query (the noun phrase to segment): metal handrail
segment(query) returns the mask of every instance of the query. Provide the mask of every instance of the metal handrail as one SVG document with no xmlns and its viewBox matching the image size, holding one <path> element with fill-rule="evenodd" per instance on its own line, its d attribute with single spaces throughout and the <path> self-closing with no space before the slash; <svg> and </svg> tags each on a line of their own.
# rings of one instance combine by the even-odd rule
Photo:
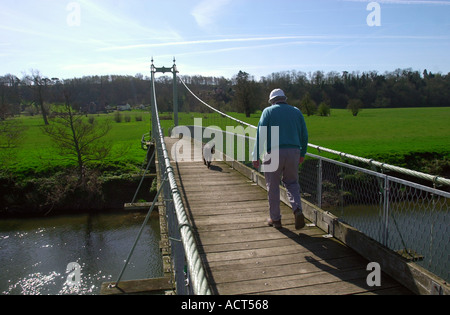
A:
<svg viewBox="0 0 450 315">
<path fill-rule="evenodd" d="M 152 106 L 153 115 L 155 115 L 155 121 L 157 125 L 156 136 L 157 144 L 161 147 L 163 155 L 160 163 L 163 163 L 173 199 L 173 203 L 178 221 L 178 226 L 181 236 L 181 240 L 184 249 L 194 294 L 199 295 L 211 295 L 209 284 L 206 277 L 206 273 L 203 267 L 194 237 L 181 196 L 180 192 L 178 188 L 166 145 L 164 139 L 164 134 L 160 122 L 156 98 L 156 93 L 153 93 L 154 109 Z M 155 83 L 153 79 L 153 91 L 155 91 Z"/>
<path fill-rule="evenodd" d="M 376 161 L 372 159 L 363 158 L 361 157 L 330 149 L 312 144 L 309 144 L 308 146 L 315 149 L 319 152 L 325 152 L 333 154 L 345 158 L 364 163 L 370 166 L 374 166 L 378 167 L 382 169 L 388 170 L 422 179 L 428 180 L 436 184 L 450 186 L 450 180 L 440 176 L 432 175 L 400 167 Z"/>
</svg>

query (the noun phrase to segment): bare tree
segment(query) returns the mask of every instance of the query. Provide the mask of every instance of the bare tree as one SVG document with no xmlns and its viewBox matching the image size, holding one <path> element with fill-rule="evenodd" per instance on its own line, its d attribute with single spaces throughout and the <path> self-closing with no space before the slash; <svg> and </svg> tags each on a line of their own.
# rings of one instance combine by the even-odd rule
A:
<svg viewBox="0 0 450 315">
<path fill-rule="evenodd" d="M 16 147 L 23 138 L 24 134 L 25 128 L 20 120 L 8 119 L 0 120 L 0 148 L 12 148 Z"/>
<path fill-rule="evenodd" d="M 78 177 L 80 181 L 83 180 L 86 163 L 103 159 L 110 153 L 110 146 L 101 139 L 110 131 L 111 127 L 109 121 L 100 122 L 94 121 L 89 122 L 80 112 L 74 110 L 72 106 L 73 92 L 73 86 L 71 81 L 66 81 L 60 86 L 64 97 L 64 105 L 55 108 L 51 124 L 43 127 L 43 131 L 50 137 L 60 150 L 62 156 L 76 161 L 78 170 Z"/>
<path fill-rule="evenodd" d="M 7 170 L 10 164 L 10 163 L 14 161 L 17 153 L 16 147 L 20 144 L 24 137 L 24 133 L 26 128 L 20 120 L 14 119 L 0 119 L 0 173 Z"/>
<path fill-rule="evenodd" d="M 43 117 L 44 123 L 45 125 L 49 125 L 47 108 L 45 106 L 45 101 L 49 88 L 50 79 L 42 76 L 38 70 L 31 70 L 31 75 L 25 75 L 22 81 L 25 85 L 31 88 L 33 92 L 33 102 L 40 110 Z"/>
</svg>

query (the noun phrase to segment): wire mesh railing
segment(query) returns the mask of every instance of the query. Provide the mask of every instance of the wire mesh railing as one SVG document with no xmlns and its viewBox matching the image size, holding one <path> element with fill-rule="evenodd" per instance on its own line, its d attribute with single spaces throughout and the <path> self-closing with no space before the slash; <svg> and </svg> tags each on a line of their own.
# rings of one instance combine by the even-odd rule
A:
<svg viewBox="0 0 450 315">
<path fill-rule="evenodd" d="M 448 231 L 449 221 L 450 193 L 432 188 L 377 172 L 358 167 L 312 154 L 308 154 L 309 158 L 300 169 L 300 180 L 303 198 L 338 217 L 340 221 L 347 223 L 405 258 L 418 264 L 447 281 L 449 280 L 449 236 Z"/>
</svg>

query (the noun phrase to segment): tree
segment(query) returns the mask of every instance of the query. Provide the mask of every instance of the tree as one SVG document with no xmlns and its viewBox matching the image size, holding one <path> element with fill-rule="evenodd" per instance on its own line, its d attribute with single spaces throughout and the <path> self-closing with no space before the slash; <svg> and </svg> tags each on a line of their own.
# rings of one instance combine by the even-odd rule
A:
<svg viewBox="0 0 450 315">
<path fill-rule="evenodd" d="M 31 70 L 31 75 L 24 76 L 23 82 L 26 86 L 30 87 L 33 91 L 33 101 L 36 106 L 39 106 L 39 108 L 43 117 L 44 123 L 45 125 L 49 125 L 47 108 L 45 106 L 45 99 L 46 99 L 49 87 L 50 79 L 42 76 L 38 70 Z"/>
<path fill-rule="evenodd" d="M 0 122 L 4 120 L 5 120 L 9 113 L 9 103 L 7 99 L 7 91 L 8 93 L 7 83 L 4 77 L 0 77 Z"/>
<path fill-rule="evenodd" d="M 81 182 L 84 176 L 84 171 L 86 164 L 91 161 L 100 160 L 104 159 L 110 153 L 110 146 L 100 140 L 109 132 L 111 128 L 110 124 L 107 120 L 102 123 L 96 122 L 88 122 L 80 112 L 76 112 L 72 107 L 71 103 L 72 97 L 72 88 L 70 82 L 65 82 L 62 87 L 62 91 L 65 102 L 62 106 L 55 108 L 54 117 L 52 124 L 43 127 L 43 131 L 50 137 L 61 151 L 61 155 L 75 160 L 77 164 L 79 182 Z"/>
<path fill-rule="evenodd" d="M 246 117 L 250 117 L 251 113 L 252 113 L 257 109 L 259 100 L 257 90 L 258 92 L 258 85 L 253 78 L 251 80 L 249 74 L 240 70 L 235 79 L 235 99 L 237 109 L 241 112 L 245 113 Z"/>
<path fill-rule="evenodd" d="M 14 119 L 0 119 L 0 173 L 8 168 L 9 163 L 15 160 L 16 152 L 15 148 L 19 145 L 22 140 L 24 136 L 24 132 L 26 128 L 21 121 Z"/>
<path fill-rule="evenodd" d="M 361 100 L 359 99 L 350 99 L 348 103 L 347 109 L 351 111 L 353 116 L 355 116 L 355 118 L 362 109 L 363 105 L 363 104 Z"/>
<path fill-rule="evenodd" d="M 315 114 L 317 110 L 317 106 L 314 100 L 313 101 L 309 93 L 310 92 L 307 92 L 302 99 L 300 103 L 300 108 L 302 112 L 307 114 L 307 116 L 310 116 Z"/>
<path fill-rule="evenodd" d="M 330 116 L 330 107 L 326 102 L 322 102 L 319 104 L 318 113 L 321 116 Z"/>
<path fill-rule="evenodd" d="M 10 119 L 0 120 L 0 148 L 13 148 L 17 146 L 23 138 L 23 134 L 26 129 L 23 125 L 22 121 Z"/>
<path fill-rule="evenodd" d="M 0 120 L 3 120 L 10 116 L 20 114 L 20 95 L 19 90 L 20 80 L 15 76 L 11 74 L 8 74 L 0 78 Z"/>
</svg>

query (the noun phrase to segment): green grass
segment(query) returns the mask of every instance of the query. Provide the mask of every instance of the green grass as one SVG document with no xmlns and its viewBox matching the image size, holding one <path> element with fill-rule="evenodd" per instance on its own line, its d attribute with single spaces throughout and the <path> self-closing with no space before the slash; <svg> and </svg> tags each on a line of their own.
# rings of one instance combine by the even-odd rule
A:
<svg viewBox="0 0 450 315">
<path fill-rule="evenodd" d="M 404 108 L 400 109 L 366 109 L 360 112 L 357 117 L 353 117 L 349 111 L 332 109 L 330 117 L 309 116 L 305 118 L 309 132 L 310 143 L 343 152 L 364 157 L 385 160 L 392 156 L 399 156 L 414 153 L 436 153 L 446 157 L 450 157 L 450 108 Z M 122 114 L 131 116 L 131 121 L 118 123 L 113 120 L 113 114 L 103 115 L 93 115 L 97 120 L 108 119 L 112 120 L 112 129 L 105 139 L 111 143 L 113 155 L 101 166 L 106 169 L 117 169 L 118 171 L 139 166 L 143 163 L 146 153 L 141 149 L 140 142 L 142 135 L 149 132 L 151 123 L 150 114 L 146 112 L 126 112 Z M 16 150 L 9 167 L 13 173 L 26 175 L 43 173 L 74 164 L 59 157 L 49 138 L 42 133 L 43 121 L 41 117 L 20 117 L 27 128 L 23 143 Z M 180 125 L 192 125 L 195 118 L 203 118 L 203 126 L 218 126 L 225 130 L 226 125 L 233 125 L 232 121 L 222 118 L 217 114 L 189 113 L 179 113 Z M 257 126 L 261 111 L 247 119 L 244 114 L 228 113 L 234 117 Z M 166 135 L 169 128 L 173 126 L 173 120 L 161 120 Z M 141 115 L 144 121 L 136 121 L 134 116 Z M 169 118 L 170 113 L 160 115 Z M 308 152 L 315 153 L 315 149 Z"/>
<path fill-rule="evenodd" d="M 59 156 L 57 148 L 53 145 L 51 139 L 42 132 L 43 120 L 39 115 L 34 117 L 24 117 L 20 118 L 26 128 L 24 139 L 21 144 L 14 152 L 15 157 L 13 161 L 9 161 L 9 169 L 12 173 L 28 175 L 40 174 L 57 170 L 74 164 L 74 162 L 64 159 Z M 104 139 L 112 144 L 112 152 L 111 157 L 104 161 L 102 167 L 106 169 L 118 169 L 129 168 L 135 166 L 140 166 L 144 160 L 146 153 L 141 147 L 140 141 L 143 134 L 148 133 L 150 129 L 150 114 L 145 112 L 128 112 L 123 115 L 131 115 L 131 121 L 118 123 L 113 120 L 113 114 L 92 115 L 95 119 L 100 120 L 108 119 L 112 121 L 111 125 L 112 129 Z M 138 115 L 142 116 L 143 121 L 136 121 L 134 117 Z"/>
<path fill-rule="evenodd" d="M 403 108 L 401 109 L 368 109 L 361 111 L 359 115 L 354 118 L 347 110 L 333 110 L 330 117 L 311 116 L 306 118 L 310 136 L 310 143 L 330 148 L 335 150 L 369 158 L 373 157 L 393 155 L 406 155 L 412 153 L 443 153 L 448 155 L 450 151 L 450 108 Z"/>
<path fill-rule="evenodd" d="M 393 155 L 406 155 L 412 153 L 442 153 L 446 155 L 450 154 L 450 108 L 401 108 L 399 109 L 363 109 L 356 118 L 348 110 L 340 109 L 332 109 L 330 117 L 310 116 L 304 116 L 308 127 L 310 143 L 343 152 L 368 158 Z M 193 124 L 193 117 L 208 118 L 203 120 L 203 126 L 215 125 L 225 129 L 226 125 L 232 125 L 229 119 L 220 118 L 218 114 L 180 113 L 180 124 Z M 229 113 L 231 116 L 254 125 L 258 124 L 261 111 L 246 119 L 245 114 Z M 172 124 L 172 121 L 162 121 L 163 126 L 167 127 Z"/>
</svg>

